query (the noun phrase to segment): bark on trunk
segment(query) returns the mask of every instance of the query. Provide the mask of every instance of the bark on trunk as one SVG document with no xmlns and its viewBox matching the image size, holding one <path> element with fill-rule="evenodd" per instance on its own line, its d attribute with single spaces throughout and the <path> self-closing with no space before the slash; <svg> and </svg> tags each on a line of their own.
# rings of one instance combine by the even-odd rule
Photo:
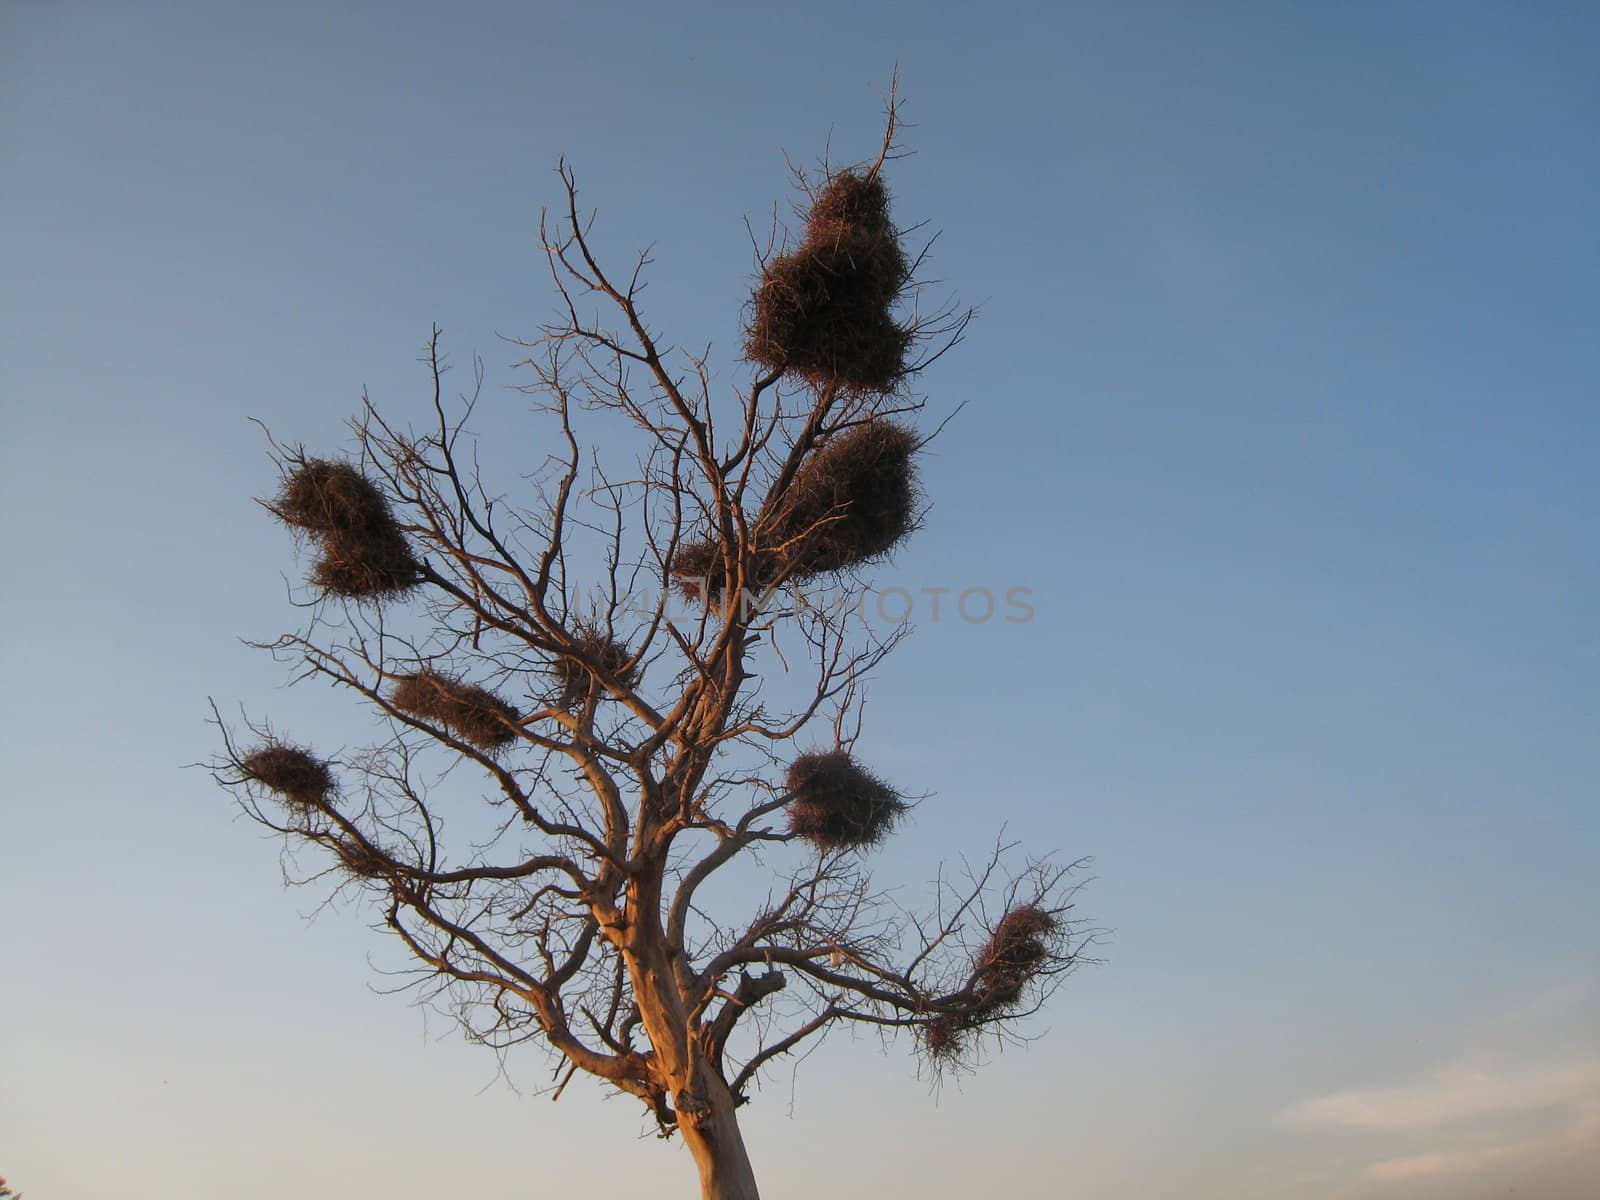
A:
<svg viewBox="0 0 1600 1200">
<path fill-rule="evenodd" d="M 659 920 L 660 906 L 659 879 L 643 874 L 630 884 L 628 911 L 635 915 L 624 949 L 643 1025 L 652 1045 L 660 1075 L 671 1081 L 673 1106 L 679 1132 L 695 1160 L 701 1180 L 703 1200 L 760 1200 L 755 1178 L 738 1127 L 733 1096 L 688 1029 L 690 1024 Z"/>
<path fill-rule="evenodd" d="M 721 1080 L 705 1072 L 696 1092 L 680 1092 L 676 1105 L 680 1132 L 696 1163 L 700 1176 L 703 1200 L 759 1200 L 759 1194 L 749 1159 L 738 1126 L 733 1097 Z"/>
</svg>

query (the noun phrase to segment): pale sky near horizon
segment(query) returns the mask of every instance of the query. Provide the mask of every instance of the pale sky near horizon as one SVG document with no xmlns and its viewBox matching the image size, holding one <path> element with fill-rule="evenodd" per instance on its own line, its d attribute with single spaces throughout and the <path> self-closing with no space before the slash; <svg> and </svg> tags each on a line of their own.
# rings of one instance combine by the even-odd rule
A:
<svg viewBox="0 0 1600 1200">
<path fill-rule="evenodd" d="M 1597 342 L 1600 8 L 1554 3 L 949 5 L 279 4 L 13 0 L 0 10 L 0 377 L 6 577 L 0 787 L 0 1172 L 32 1200 L 611 1194 L 693 1195 L 687 1154 L 644 1135 L 637 1104 L 577 1083 L 552 1107 L 537 1052 L 497 1063 L 443 1020 L 374 990 L 396 958 L 358 909 L 282 888 L 276 851 L 191 764 L 214 751 L 205 698 L 257 712 L 310 741 L 350 728 L 345 708 L 239 643 L 291 627 L 292 544 L 253 503 L 274 481 L 253 416 L 313 448 L 336 449 L 361 390 L 402 418 L 428 403 L 415 355 L 434 321 L 458 364 L 484 357 L 492 460 L 513 476 L 538 446 L 504 336 L 531 335 L 553 300 L 536 241 L 565 154 L 614 257 L 651 246 L 654 323 L 738 382 L 737 326 L 752 267 L 747 229 L 789 202 L 786 161 L 865 156 L 879 136 L 879 86 L 899 62 L 914 156 L 893 165 L 897 217 L 941 229 L 932 272 L 981 311 L 967 341 L 924 380 L 933 412 L 967 404 L 928 459 L 929 522 L 878 583 L 1033 590 L 1029 623 L 929 619 L 877 676 L 861 749 L 925 803 L 877 860 L 885 880 L 915 882 L 998 833 L 1093 864 L 1081 911 L 1114 934 L 1035 1023 L 1039 1039 L 935 1095 L 905 1048 L 840 1038 L 766 1084 L 743 1123 L 766 1198 L 1019 1195 L 1127 1200 L 1586 1200 L 1600 1171 L 1600 780 Z"/>
</svg>

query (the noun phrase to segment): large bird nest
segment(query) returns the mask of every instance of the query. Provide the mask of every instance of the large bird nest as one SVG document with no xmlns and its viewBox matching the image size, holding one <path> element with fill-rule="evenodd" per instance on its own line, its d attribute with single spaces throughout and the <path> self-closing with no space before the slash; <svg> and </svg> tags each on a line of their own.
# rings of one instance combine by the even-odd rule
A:
<svg viewBox="0 0 1600 1200">
<path fill-rule="evenodd" d="M 1051 940 L 1061 928 L 1057 917 L 1035 904 L 1016 905 L 1002 917 L 975 958 L 967 989 L 969 998 L 962 1007 L 938 1014 L 921 1027 L 925 1047 L 934 1058 L 951 1062 L 959 1056 L 969 1033 L 1014 1009 L 1023 999 L 1027 986 L 1051 958 Z"/>
<path fill-rule="evenodd" d="M 420 581 L 420 566 L 399 528 L 374 528 L 355 534 L 328 535 L 320 539 L 320 552 L 311 577 L 325 592 L 353 599 L 380 600 L 398 597 L 413 589 Z"/>
<path fill-rule="evenodd" d="M 880 842 L 907 807 L 896 792 L 875 775 L 857 765 L 846 750 L 802 754 L 788 767 L 786 787 L 794 795 L 787 807 L 791 832 L 810 841 L 822 852 L 870 846 Z"/>
<path fill-rule="evenodd" d="M 458 680 L 431 670 L 399 677 L 390 697 L 392 706 L 423 721 L 440 726 L 462 740 L 486 752 L 497 751 L 509 745 L 518 735 L 519 714 L 516 708 L 487 689 Z"/>
<path fill-rule="evenodd" d="M 920 499 L 913 456 L 921 444 L 915 431 L 891 419 L 878 416 L 840 434 L 806 459 L 780 497 L 769 499 L 755 525 L 761 546 L 749 569 L 752 587 L 764 587 L 781 572 L 799 582 L 870 562 L 892 551 L 916 528 Z M 676 548 L 669 568 L 676 588 L 689 602 L 709 605 L 723 602 L 729 590 L 722 546 L 714 537 L 685 541 Z"/>
<path fill-rule="evenodd" d="M 312 572 L 312 580 L 327 593 L 355 599 L 389 599 L 409 591 L 420 581 L 421 570 L 383 492 L 351 464 L 308 458 L 286 476 L 278 497 L 269 507 L 283 522 L 312 536 L 320 552 Z"/>
<path fill-rule="evenodd" d="M 915 528 L 919 498 L 913 456 L 920 443 L 914 430 L 887 418 L 875 418 L 838 436 L 807 458 L 776 505 L 776 512 L 763 522 L 763 538 L 800 579 L 869 562 L 891 551 Z"/>
<path fill-rule="evenodd" d="M 257 749 L 240 761 L 239 766 L 248 777 L 280 795 L 288 803 L 301 807 L 324 807 L 335 786 L 330 766 L 303 748 L 282 742 L 271 741 Z"/>
<path fill-rule="evenodd" d="M 1025 987 L 1049 955 L 1049 939 L 1058 929 L 1058 920 L 1042 908 L 1029 904 L 1013 908 L 1002 917 L 974 962 L 974 990 L 980 1006 L 990 1012 L 1013 1006 L 1020 1001 Z"/>
<path fill-rule="evenodd" d="M 314 534 L 344 533 L 382 522 L 389 514 L 388 503 L 381 491 L 352 464 L 315 458 L 305 460 L 286 476 L 273 510 L 286 523 Z"/>
<path fill-rule="evenodd" d="M 895 320 L 892 309 L 910 284 L 911 269 L 888 214 L 888 195 L 880 178 L 846 171 L 833 176 L 814 198 L 801 245 L 767 264 L 754 297 L 745 350 L 749 359 L 775 370 L 791 370 L 819 389 L 831 387 L 853 395 L 892 392 L 905 374 L 912 333 Z"/>
<path fill-rule="evenodd" d="M 816 243 L 855 235 L 893 240 L 897 236 L 890 217 L 889 194 L 880 174 L 865 175 L 853 170 L 843 170 L 832 175 L 813 197 L 806 222 L 806 241 Z"/>
</svg>

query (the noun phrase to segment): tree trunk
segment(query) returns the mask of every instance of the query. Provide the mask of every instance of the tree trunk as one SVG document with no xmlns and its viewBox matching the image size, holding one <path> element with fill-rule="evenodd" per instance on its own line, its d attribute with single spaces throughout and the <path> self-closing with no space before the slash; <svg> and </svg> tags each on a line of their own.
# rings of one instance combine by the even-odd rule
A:
<svg viewBox="0 0 1600 1200">
<path fill-rule="evenodd" d="M 733 1095 L 690 1029 L 660 918 L 660 875 L 641 871 L 629 884 L 627 911 L 635 916 L 627 933 L 625 954 L 641 1019 L 656 1055 L 661 1074 L 670 1084 L 677 1128 L 695 1160 L 700 1176 L 703 1200 L 760 1200 L 755 1178 L 739 1131 Z"/>
<path fill-rule="evenodd" d="M 700 1176 L 703 1200 L 760 1200 L 752 1168 L 738 1126 L 733 1097 L 724 1083 L 709 1071 L 702 1071 L 698 1093 L 680 1092 L 676 1104 L 679 1130 L 696 1163 Z"/>
</svg>

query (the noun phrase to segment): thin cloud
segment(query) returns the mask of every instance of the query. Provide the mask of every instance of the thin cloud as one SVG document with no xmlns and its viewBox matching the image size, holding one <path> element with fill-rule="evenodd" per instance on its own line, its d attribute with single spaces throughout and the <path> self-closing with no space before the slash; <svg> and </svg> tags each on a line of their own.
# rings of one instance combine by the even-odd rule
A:
<svg viewBox="0 0 1600 1200">
<path fill-rule="evenodd" d="M 1439 1126 L 1548 1108 L 1579 1106 L 1600 1092 L 1600 1056 L 1583 1060 L 1550 1062 L 1495 1069 L 1448 1068 L 1419 1083 L 1337 1093 L 1300 1102 L 1281 1115 L 1281 1124 L 1301 1128 L 1352 1128 L 1394 1130 Z"/>
<path fill-rule="evenodd" d="M 1540 1169 L 1600 1152 L 1600 1057 L 1594 1040 L 1596 987 L 1591 979 L 1556 989 L 1496 1017 L 1462 1029 L 1461 1052 L 1449 1062 L 1412 1080 L 1312 1097 L 1289 1106 L 1276 1117 L 1279 1127 L 1311 1131 L 1353 1130 L 1388 1140 L 1388 1158 L 1375 1155 L 1356 1177 L 1370 1184 L 1511 1171 L 1526 1179 Z M 1412 1153 L 1395 1153 L 1394 1140 L 1411 1136 Z"/>
<path fill-rule="evenodd" d="M 1585 1113 L 1547 1135 L 1473 1150 L 1439 1151 L 1376 1162 L 1366 1168 L 1364 1174 L 1370 1179 L 1392 1181 L 1545 1164 L 1600 1150 L 1600 1110 Z"/>
</svg>

